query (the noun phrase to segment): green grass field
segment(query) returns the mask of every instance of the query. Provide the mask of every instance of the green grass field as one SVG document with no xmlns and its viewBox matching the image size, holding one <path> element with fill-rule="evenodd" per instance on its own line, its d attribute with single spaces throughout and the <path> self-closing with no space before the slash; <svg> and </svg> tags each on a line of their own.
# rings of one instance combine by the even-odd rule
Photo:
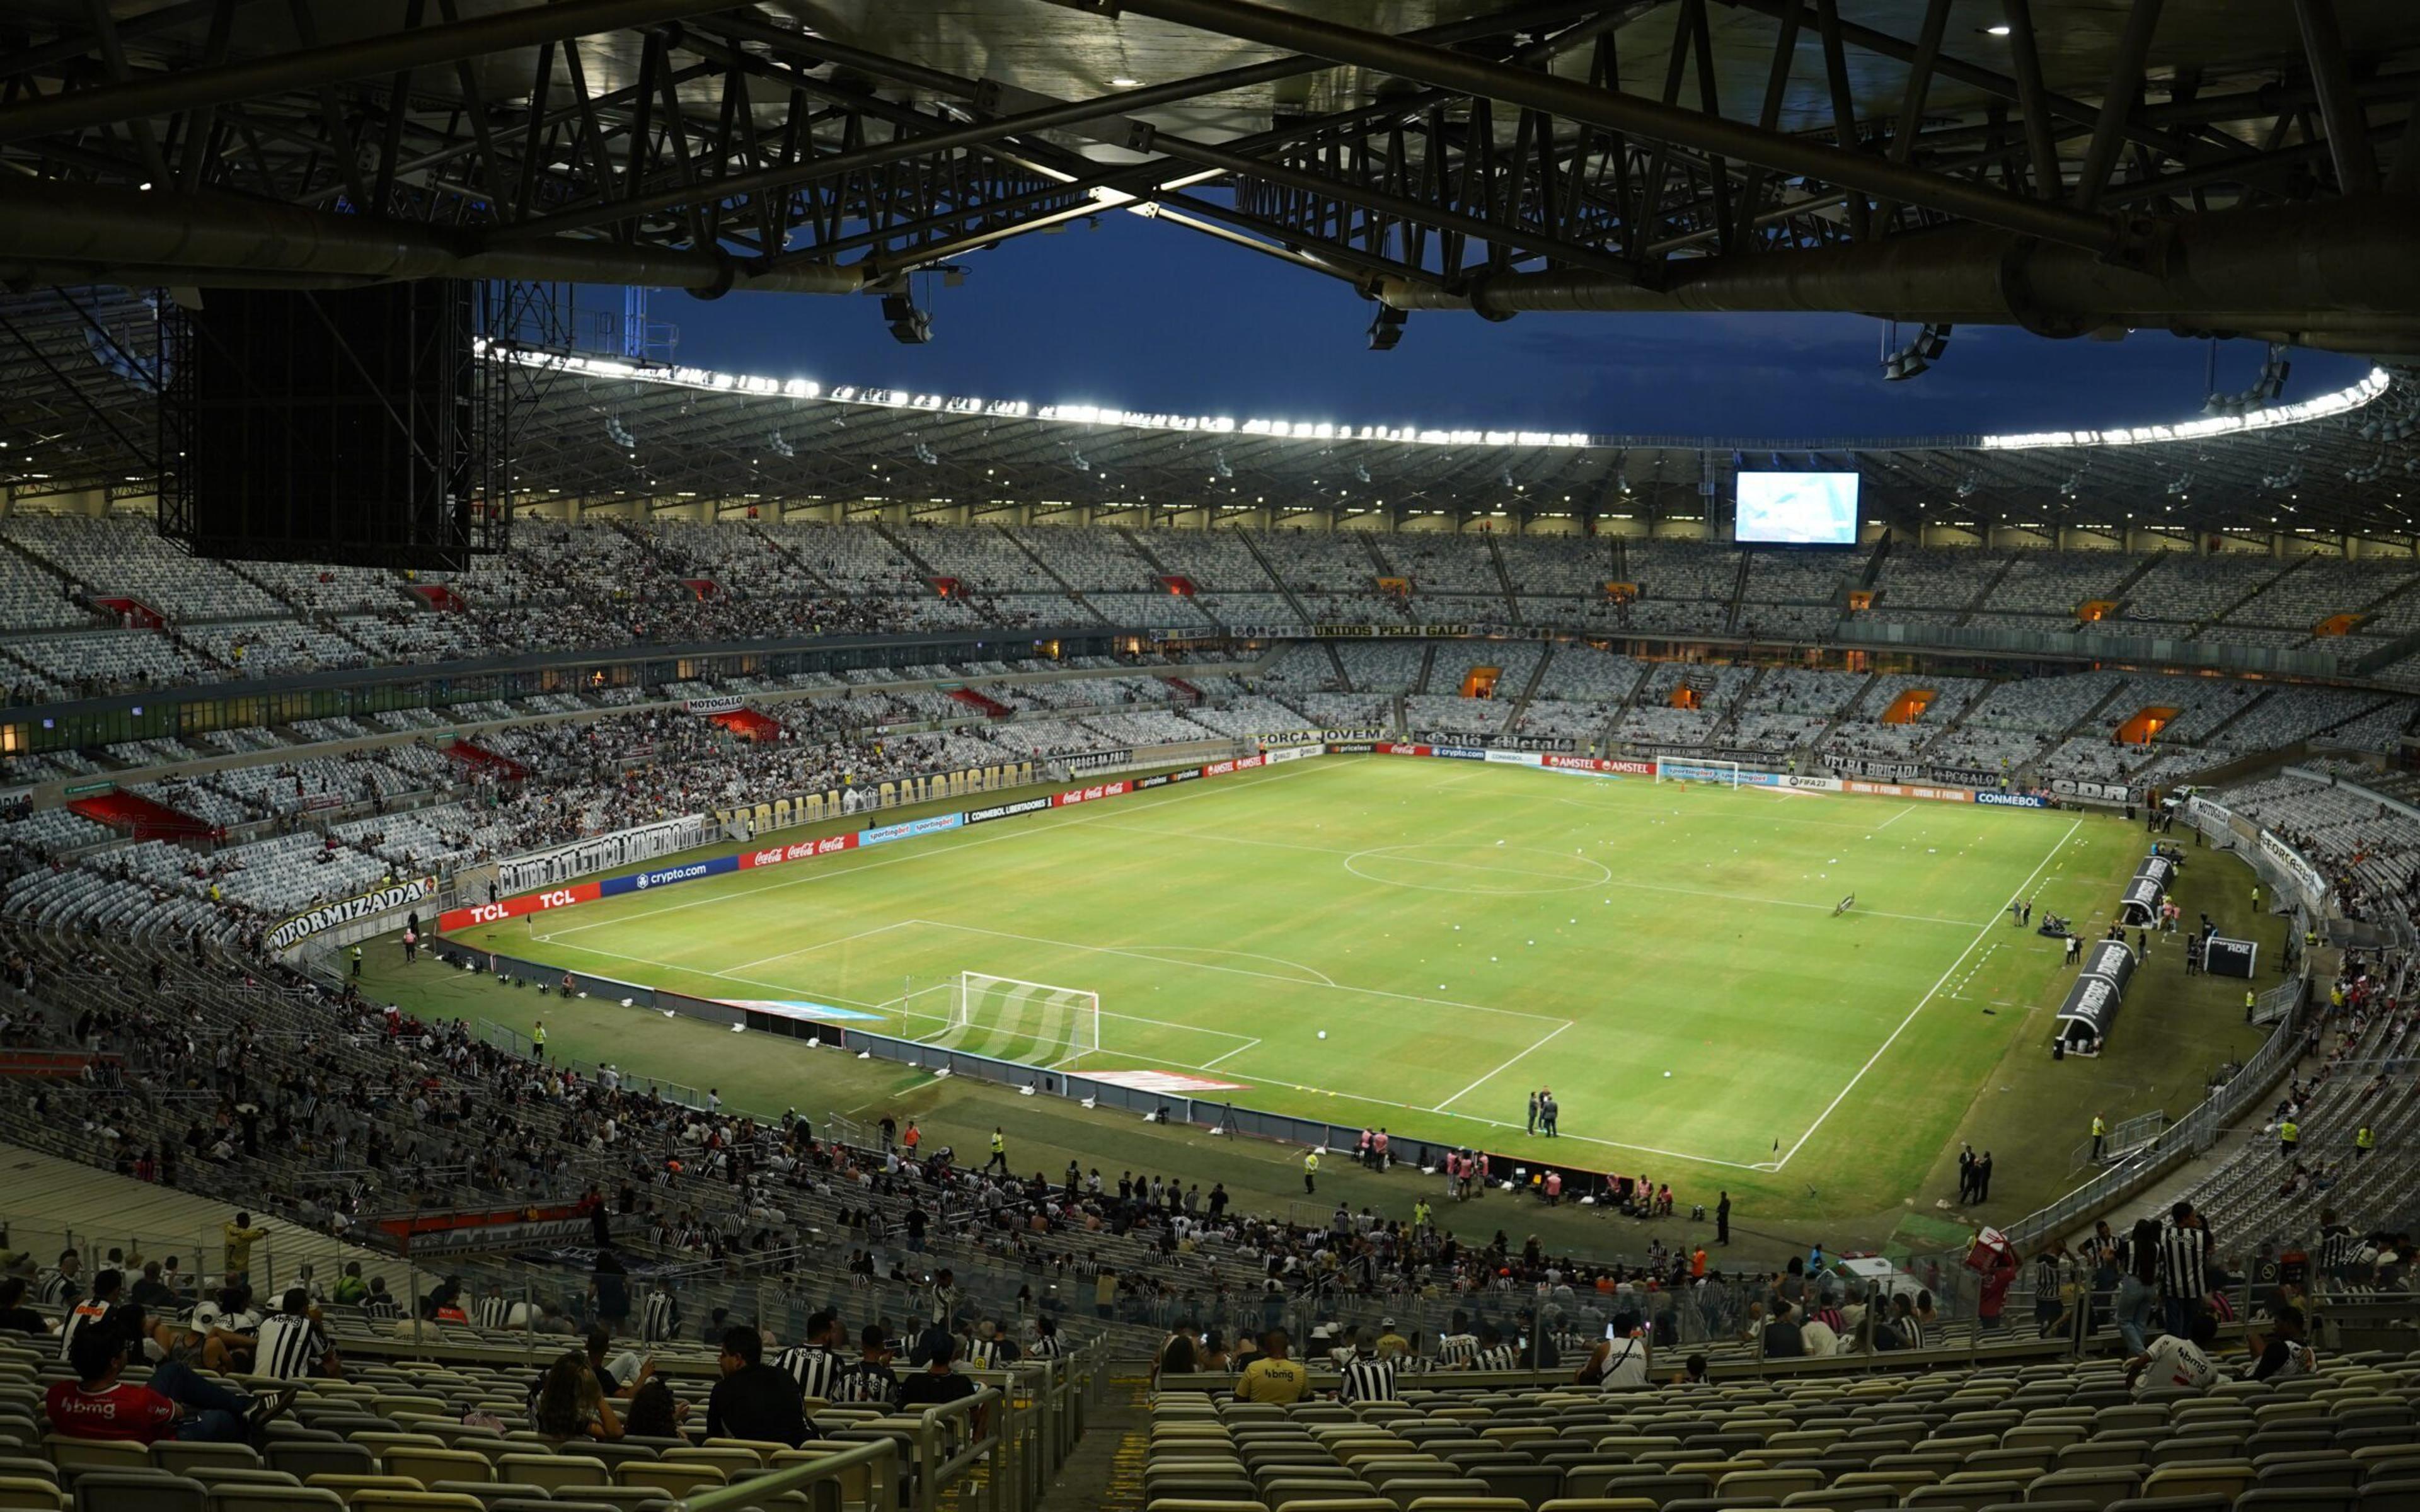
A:
<svg viewBox="0 0 2420 1512">
<path fill-rule="evenodd" d="M 2102 1059 L 2053 1065 L 2042 1047 L 2066 979 L 2057 943 L 2010 926 L 2008 901 L 2104 921 L 2145 841 L 2117 817 L 1563 776 L 1523 767 L 1336 756 L 597 903 L 465 936 L 554 964 L 713 998 L 813 1001 L 881 1016 L 863 1026 L 1094 1071 L 1157 1071 L 1236 1084 L 1235 1102 L 1450 1143 L 1518 1148 L 1528 1090 L 1551 1085 L 1560 1103 L 1563 1161 L 1757 1196 L 1773 1213 L 1888 1232 L 1891 1211 L 1930 1192 L 1961 1136 L 2000 1142 L 2003 1177 L 2014 1190 L 2068 1184 L 2065 1154 L 2089 1116 L 2189 1106 L 2207 1065 L 2243 1049 L 2239 986 L 2182 976 L 2180 944 L 2158 941 Z M 951 1102 L 883 1067 L 756 1036 L 748 1040 L 633 1011 L 449 986 L 423 1006 L 522 1022 L 544 1015 L 564 1052 L 703 1086 L 772 1112 L 857 1076 L 868 1104 L 952 1118 Z M 952 1026 L 947 985 L 970 970 L 1098 993 L 1101 1048 L 1077 1053 L 1065 1041 L 1075 1017 L 978 997 L 972 1025 Z M 2228 921 L 2240 869 L 2214 856 L 2188 868 L 2182 901 Z M 1101 1165 L 1135 1139 L 1130 1116 L 1100 1115 L 1097 1140 L 1055 1122 L 1050 1146 Z M 1003 1106 L 964 1087 L 969 1136 Z M 416 976 L 382 965 L 372 990 Z"/>
</svg>

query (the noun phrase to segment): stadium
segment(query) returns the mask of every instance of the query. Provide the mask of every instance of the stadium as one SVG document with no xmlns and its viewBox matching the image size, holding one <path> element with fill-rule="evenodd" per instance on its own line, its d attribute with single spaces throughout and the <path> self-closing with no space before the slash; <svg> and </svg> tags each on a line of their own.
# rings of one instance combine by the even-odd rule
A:
<svg viewBox="0 0 2420 1512">
<path fill-rule="evenodd" d="M 2420 12 L 2370 0 L 1464 0 L 1404 7 L 1238 1 L 95 3 L 0 17 L 0 1507 L 56 1512 L 2407 1512 L 2419 1505 L 2413 946 L 2420 911 Z M 1845 385 L 1814 336 L 1882 338 Z"/>
</svg>

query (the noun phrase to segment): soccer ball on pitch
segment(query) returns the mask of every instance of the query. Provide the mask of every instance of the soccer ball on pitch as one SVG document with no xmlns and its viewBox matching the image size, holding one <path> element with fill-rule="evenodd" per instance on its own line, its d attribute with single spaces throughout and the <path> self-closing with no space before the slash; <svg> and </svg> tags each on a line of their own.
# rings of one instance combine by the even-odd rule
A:
<svg viewBox="0 0 2420 1512">
<path fill-rule="evenodd" d="M 1325 1029 L 1317 1031 L 1317 1039 L 1324 1041 L 1327 1037 L 1327 1033 Z"/>
</svg>

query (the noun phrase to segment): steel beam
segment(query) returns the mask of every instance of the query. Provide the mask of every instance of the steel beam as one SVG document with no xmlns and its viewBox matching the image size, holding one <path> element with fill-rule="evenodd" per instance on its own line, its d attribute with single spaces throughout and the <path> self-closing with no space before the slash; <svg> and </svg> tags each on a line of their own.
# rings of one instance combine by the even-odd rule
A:
<svg viewBox="0 0 2420 1512">
<path fill-rule="evenodd" d="M 475 237 L 448 228 L 381 221 L 222 196 L 183 196 L 0 177 L 0 265 L 86 266 L 96 278 L 119 268 L 185 270 L 184 282 L 209 286 L 212 271 L 225 271 L 259 284 L 282 273 L 297 274 L 299 286 L 318 286 L 327 276 L 374 279 L 486 278 L 671 286 L 710 296 L 732 290 L 838 294 L 861 292 L 862 278 L 855 269 L 801 265 L 773 270 L 724 255 L 561 239 L 484 250 Z"/>
<path fill-rule="evenodd" d="M 1461 294 L 1382 282 L 1379 298 L 1406 310 L 1467 309 L 1499 319 L 1525 311 L 1630 313 L 1858 312 L 1895 318 L 2019 326 L 2044 335 L 2070 336 L 2116 326 L 2206 332 L 2273 333 L 2376 328 L 2382 333 L 2420 331 L 2420 282 L 2409 277 L 2412 246 L 2420 245 L 2420 200 L 2377 194 L 2276 208 L 2215 213 L 2178 222 L 2164 272 L 2132 270 L 2079 252 L 1971 225 L 1832 249 L 1672 261 L 1665 288 L 1651 289 L 1581 270 L 1488 277 Z"/>
<path fill-rule="evenodd" d="M 2366 113 L 2352 85 L 2351 71 L 2334 0 L 2294 0 L 2294 8 L 2312 77 L 2340 193 L 2349 194 L 2371 193 L 2378 187 L 2376 162 L 2368 142 Z"/>
<path fill-rule="evenodd" d="M 2080 210 L 2021 198 L 1806 138 L 1760 131 L 1755 127 L 1389 36 L 1344 26 L 1244 0 L 1114 0 L 1116 9 L 1370 69 L 1503 103 L 1534 108 L 1569 119 L 1851 189 L 2052 241 L 2113 255 L 2126 249 L 2128 239 L 2118 223 Z M 1082 10 L 1112 9 L 1110 0 L 1051 0 Z"/>
<path fill-rule="evenodd" d="M 340 43 L 313 46 L 221 66 L 159 74 L 125 83 L 53 95 L 0 110 L 0 143 L 53 133 L 65 134 L 132 119 L 146 119 L 243 100 L 313 89 L 426 67 L 441 66 L 573 37 L 653 25 L 727 8 L 732 0 L 564 0 L 506 10 L 459 23 L 374 35 Z"/>
</svg>

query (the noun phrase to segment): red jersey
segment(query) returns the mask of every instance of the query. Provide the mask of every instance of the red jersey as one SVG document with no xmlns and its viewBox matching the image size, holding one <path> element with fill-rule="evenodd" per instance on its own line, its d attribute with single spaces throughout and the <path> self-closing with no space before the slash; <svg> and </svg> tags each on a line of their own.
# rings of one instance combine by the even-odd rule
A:
<svg viewBox="0 0 2420 1512">
<path fill-rule="evenodd" d="M 73 1438 L 136 1442 L 147 1444 L 172 1436 L 178 1409 L 175 1401 L 145 1386 L 121 1382 L 98 1390 L 87 1389 L 73 1381 L 56 1381 L 47 1390 L 46 1413 L 55 1432 Z"/>
</svg>

